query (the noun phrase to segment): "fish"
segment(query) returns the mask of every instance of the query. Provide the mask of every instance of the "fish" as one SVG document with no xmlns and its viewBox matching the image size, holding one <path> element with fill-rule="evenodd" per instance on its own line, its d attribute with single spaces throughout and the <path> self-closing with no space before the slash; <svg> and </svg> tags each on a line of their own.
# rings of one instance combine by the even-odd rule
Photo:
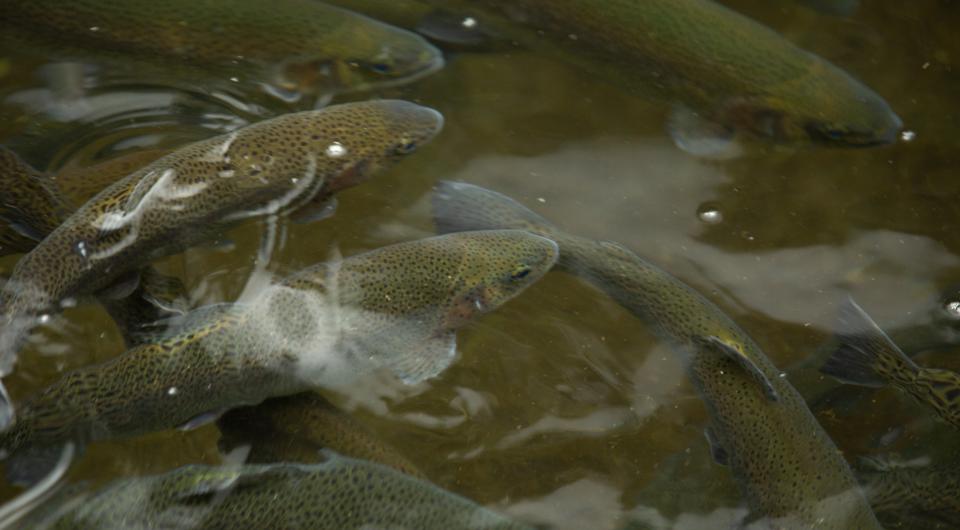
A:
<svg viewBox="0 0 960 530">
<path fill-rule="evenodd" d="M 378 100 L 330 106 L 321 110 L 286 114 L 222 135 L 184 146 L 119 180 L 79 207 L 17 263 L 0 299 L 0 375 L 8 374 L 29 331 L 46 315 L 57 311 L 61 301 L 95 293 L 159 258 L 176 253 L 247 220 L 323 209 L 333 194 L 360 183 L 429 142 L 442 128 L 443 118 L 436 110 L 399 100 Z"/>
<path fill-rule="evenodd" d="M 224 0 L 216 2 L 169 1 L 160 6 L 147 1 L 81 0 L 67 4 L 51 0 L 8 0 L 0 4 L 0 32 L 7 41 L 23 47 L 52 51 L 59 60 L 99 61 L 117 65 L 133 65 L 154 70 L 160 79 L 197 86 L 205 92 L 217 81 L 222 87 L 242 86 L 252 88 L 243 94 L 251 98 L 258 92 L 284 99 L 295 99 L 303 95 L 324 96 L 396 85 L 415 80 L 443 67 L 443 54 L 420 36 L 324 3 L 308 0 L 278 0 L 267 3 L 257 0 Z M 143 82 L 143 74 L 134 69 L 135 80 Z"/>
<path fill-rule="evenodd" d="M 250 448 L 246 463 L 274 463 L 285 462 L 316 463 L 322 459 L 321 449 L 327 449 L 347 456 L 376 462 L 418 478 L 427 478 L 406 456 L 380 439 L 352 416 L 342 411 L 316 392 L 307 392 L 294 395 L 269 399 L 256 406 L 236 408 L 223 415 L 217 423 L 221 433 L 220 448 L 224 453 L 247 444 Z"/>
<path fill-rule="evenodd" d="M 176 427 L 189 430 L 213 421 L 227 409 L 259 403 L 265 399 L 323 388 L 338 389 L 373 371 L 386 370 L 406 384 L 416 384 L 441 373 L 456 357 L 456 330 L 505 303 L 543 276 L 556 262 L 558 251 L 555 242 L 523 231 L 509 230 L 453 234 L 391 245 L 336 261 L 317 264 L 269 286 L 248 302 L 214 305 L 191 311 L 170 335 L 165 333 L 103 363 L 76 369 L 20 403 L 15 423 L 0 435 L 0 451 L 11 456 L 6 467 L 13 481 L 28 482 L 40 472 L 47 454 L 68 440 L 81 447 L 92 441 L 126 438 Z"/>
<path fill-rule="evenodd" d="M 960 429 L 960 374 L 950 370 L 922 367 L 908 357 L 852 298 L 848 298 L 840 307 L 839 329 L 835 338 L 837 347 L 819 370 L 843 383 L 876 388 L 891 386 L 911 396 L 918 402 L 936 412 L 938 419 Z"/>
<path fill-rule="evenodd" d="M 30 250 L 41 240 L 58 226 L 69 209 L 56 187 L 38 171 L 28 164 L 14 152 L 6 147 L 0 146 L 0 187 L 3 191 L 3 199 L 0 203 L 0 256 L 26 252 Z"/>
<path fill-rule="evenodd" d="M 904 123 L 880 95 L 836 65 L 797 46 L 773 30 L 711 0 L 423 0 L 435 7 L 469 14 L 518 46 L 566 63 L 633 94 L 668 102 L 673 109 L 669 127 L 677 144 L 695 150 L 691 144 L 728 144 L 738 136 L 781 144 L 813 144 L 838 147 L 867 147 L 895 142 Z"/>
<path fill-rule="evenodd" d="M 468 183 L 443 181 L 436 186 L 432 199 L 433 217 L 438 233 L 457 233 L 498 228 L 523 229 L 558 242 L 561 251 L 556 269 L 576 276 L 604 292 L 639 319 L 676 352 L 710 416 L 706 434 L 714 461 L 729 466 L 754 517 L 777 529 L 880 529 L 879 525 L 846 460 L 806 406 L 805 401 L 757 345 L 729 316 L 691 287 L 617 243 L 593 240 L 569 234 L 505 195 Z"/>
<path fill-rule="evenodd" d="M 534 530 L 531 526 L 510 519 L 461 496 L 379 464 L 326 452 L 324 462 L 317 464 L 254 464 L 219 466 L 189 465 L 159 475 L 115 480 L 95 493 L 60 500 L 60 506 L 45 505 L 46 513 L 35 515 L 31 528 L 54 530 L 157 528 L 187 528 L 199 530 L 230 529 L 287 529 L 338 530 L 382 529 L 411 530 Z"/>
<path fill-rule="evenodd" d="M 947 529 L 960 527 L 960 460 L 945 461 L 923 465 L 912 465 L 887 455 L 862 459 L 858 474 L 871 504 L 880 519 L 890 528 L 913 528 L 919 530 Z"/>
</svg>

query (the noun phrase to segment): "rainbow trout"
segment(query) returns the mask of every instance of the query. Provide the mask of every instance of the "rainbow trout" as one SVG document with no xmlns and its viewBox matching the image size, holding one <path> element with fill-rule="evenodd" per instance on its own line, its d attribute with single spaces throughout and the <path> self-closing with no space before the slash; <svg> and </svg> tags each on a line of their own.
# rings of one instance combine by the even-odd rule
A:
<svg viewBox="0 0 960 530">
<path fill-rule="evenodd" d="M 325 452 L 326 461 L 320 464 L 247 465 L 214 467 L 197 465 L 186 466 L 161 475 L 117 480 L 91 495 L 63 500 L 59 507 L 48 505 L 46 517 L 37 517 L 30 527 L 39 530 L 117 530 L 159 528 L 186 528 L 200 530 L 270 529 L 275 530 L 533 530 L 529 526 L 516 522 L 460 496 L 381 465 Z"/>
<path fill-rule="evenodd" d="M 389 246 L 335 262 L 316 265 L 268 287 L 249 303 L 215 305 L 191 312 L 174 334 L 149 341 L 107 362 L 75 370 L 23 402 L 13 427 L 0 435 L 0 447 L 7 455 L 24 448 L 28 454 L 69 441 L 83 442 L 126 437 L 177 427 L 191 428 L 211 420 L 228 409 L 317 388 L 335 388 L 351 384 L 358 376 L 384 368 L 410 385 L 440 374 L 453 360 L 456 352 L 455 331 L 479 316 L 492 311 L 543 276 L 558 259 L 556 243 L 522 231 L 506 230 L 455 234 Z M 24 468 L 11 476 L 35 477 L 35 470 Z"/>
<path fill-rule="evenodd" d="M 558 269 L 578 276 L 605 292 L 649 326 L 676 351 L 710 415 L 707 437 L 715 460 L 730 466 L 754 515 L 774 529 L 880 529 L 846 461 L 808 409 L 799 393 L 785 380 L 755 342 L 715 305 L 685 284 L 617 244 L 569 235 L 505 195 L 464 183 L 441 182 L 433 198 L 434 217 L 439 233 L 507 227 L 527 230 L 556 241 L 560 248 Z"/>
<path fill-rule="evenodd" d="M 863 469 L 858 473 L 870 502 L 878 517 L 890 528 L 904 528 L 920 530 L 944 530 L 960 527 L 960 460 L 920 466 L 908 466 L 887 458 L 875 458 L 864 462 L 867 469 Z"/>
<path fill-rule="evenodd" d="M 941 420 L 960 429 L 960 374 L 949 370 L 920 367 L 906 355 L 852 299 L 848 299 L 840 308 L 840 327 L 836 339 L 837 346 L 828 360 L 821 368 L 821 372 L 829 375 L 844 383 L 872 387 L 881 387 L 890 385 L 911 396 L 920 403 L 933 409 Z"/>
<path fill-rule="evenodd" d="M 894 142 L 903 123 L 880 96 L 837 66 L 792 44 L 778 33 L 711 0 L 424 0 L 434 6 L 470 14 L 482 24 L 493 26 L 493 31 L 525 47 L 569 63 L 632 92 L 653 93 L 679 106 L 671 122 L 693 141 L 697 139 L 694 129 L 721 129 L 720 135 L 736 132 L 779 142 L 817 142 L 837 146 L 867 146 Z"/>
<path fill-rule="evenodd" d="M 248 219 L 274 216 L 297 210 L 308 211 L 335 192 L 363 181 L 382 168 L 406 156 L 431 139 L 442 128 L 442 116 L 434 110 L 399 100 L 383 100 L 332 106 L 322 110 L 288 114 L 180 148 L 116 182 L 80 207 L 17 264 L 0 301 L 0 374 L 9 374 L 21 343 L 43 314 L 56 311 L 62 300 L 95 293 L 158 258 L 173 254 Z"/>
<path fill-rule="evenodd" d="M 313 392 L 269 399 L 256 406 L 233 409 L 217 420 L 222 436 L 219 444 L 224 452 L 247 444 L 250 448 L 247 463 L 266 463 L 289 462 L 315 463 L 321 460 L 321 449 L 328 449 L 347 456 L 376 462 L 418 478 L 426 478 L 406 457 L 382 441 L 350 415 L 338 409 L 322 396 Z"/>
<path fill-rule="evenodd" d="M 294 94 L 325 95 L 397 84 L 413 80 L 441 68 L 443 63 L 442 53 L 417 35 L 314 0 L 229 0 L 209 1 L 171 0 L 161 3 L 138 0 L 79 0 L 66 3 L 55 0 L 6 0 L 0 4 L 0 31 L 7 42 L 51 50 L 58 59 L 102 60 L 123 65 L 132 64 L 157 70 L 168 80 L 171 72 L 184 74 L 174 77 L 174 83 L 192 83 L 208 89 L 208 79 L 226 86 L 244 84 L 288 97 Z"/>
<path fill-rule="evenodd" d="M 30 251 L 41 240 L 58 226 L 69 210 L 55 186 L 46 176 L 32 168 L 15 153 L 0 145 L 0 187 L 3 191 L 3 199 L 0 203 L 0 256 Z"/>
</svg>

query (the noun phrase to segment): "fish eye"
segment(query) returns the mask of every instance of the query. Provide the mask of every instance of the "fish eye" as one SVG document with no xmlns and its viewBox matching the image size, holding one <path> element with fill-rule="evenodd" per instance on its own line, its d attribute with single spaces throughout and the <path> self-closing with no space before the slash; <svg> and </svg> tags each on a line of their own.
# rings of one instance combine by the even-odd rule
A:
<svg viewBox="0 0 960 530">
<path fill-rule="evenodd" d="M 827 138 L 833 140 L 841 140 L 847 136 L 847 132 L 843 130 L 839 129 L 833 129 L 827 128 L 829 129 L 824 130 L 824 133 Z"/>
<path fill-rule="evenodd" d="M 389 64 L 383 63 L 375 63 L 370 65 L 369 64 L 369 69 L 379 74 L 388 74 L 392 72 L 393 68 Z"/>
<path fill-rule="evenodd" d="M 526 265 L 520 265 L 512 272 L 510 276 L 511 280 L 517 280 L 522 279 L 529 275 L 533 271 L 530 267 Z"/>
<path fill-rule="evenodd" d="M 399 143 L 395 148 L 396 154 L 404 155 L 409 154 L 415 151 L 417 147 L 417 143 L 411 140 L 404 140 Z"/>
</svg>

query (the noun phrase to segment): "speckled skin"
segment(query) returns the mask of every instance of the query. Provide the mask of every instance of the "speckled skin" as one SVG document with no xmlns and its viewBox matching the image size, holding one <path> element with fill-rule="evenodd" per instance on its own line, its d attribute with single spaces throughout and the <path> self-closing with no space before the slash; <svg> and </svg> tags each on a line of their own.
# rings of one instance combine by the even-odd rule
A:
<svg viewBox="0 0 960 530">
<path fill-rule="evenodd" d="M 315 265 L 267 289 L 248 304 L 214 306 L 194 311 L 177 334 L 138 346 L 109 361 L 75 370 L 22 403 L 14 426 L 0 436 L 0 447 L 11 453 L 20 448 L 74 440 L 79 442 L 126 437 L 176 427 L 203 415 L 316 388 L 349 385 L 360 375 L 385 367 L 401 374 L 428 362 L 426 377 L 438 374 L 454 359 L 447 357 L 431 360 L 423 349 L 434 338 L 451 336 L 456 329 L 507 301 L 545 274 L 557 259 L 556 243 L 522 231 L 492 231 L 449 235 L 389 246 L 332 263 Z"/>
<path fill-rule="evenodd" d="M 194 74 L 173 77 L 172 82 L 216 78 L 223 82 L 262 84 L 303 93 L 329 93 L 394 84 L 410 80 L 442 67 L 442 54 L 421 37 L 356 14 L 312 0 L 170 0 L 160 3 L 141 0 L 79 0 L 66 3 L 55 0 L 6 0 L 0 4 L 0 27 L 5 38 L 50 49 L 60 58 L 113 60 L 121 64 L 159 65 L 165 71 L 189 69 Z"/>
<path fill-rule="evenodd" d="M 840 146 L 861 146 L 893 142 L 903 123 L 880 96 L 833 64 L 795 46 L 779 34 L 711 0 L 425 0 L 434 6 L 472 13 L 483 24 L 488 22 L 507 39 L 582 68 L 629 91 L 660 96 L 685 104 L 704 116 L 748 134 L 781 142 L 817 141 Z"/>
<path fill-rule="evenodd" d="M 17 264 L 0 305 L 3 309 L 0 325 L 0 373 L 8 373 L 21 341 L 42 312 L 55 311 L 62 299 L 92 293 L 158 258 L 169 255 L 247 219 L 285 213 L 321 200 L 337 190 L 362 182 L 378 170 L 411 153 L 434 136 L 442 127 L 442 117 L 434 110 L 399 100 L 382 100 L 333 106 L 322 110 L 288 114 L 180 148 L 108 187 L 75 212 Z"/>
<path fill-rule="evenodd" d="M 960 373 L 944 369 L 921 367 L 908 357 L 876 324 L 863 310 L 851 300 L 841 307 L 841 329 L 834 341 L 836 348 L 821 368 L 821 372 L 828 374 L 845 383 L 874 387 L 890 385 L 911 396 L 920 403 L 932 409 L 942 421 L 960 429 Z"/>
<path fill-rule="evenodd" d="M 859 474 L 869 501 L 880 519 L 889 529 L 902 528 L 925 530 L 956 528 L 960 525 L 960 459 L 952 462 L 934 464 L 923 467 L 896 467 L 876 468 Z"/>
<path fill-rule="evenodd" d="M 880 527 L 839 450 L 817 422 L 800 396 L 749 336 L 712 303 L 685 284 L 616 243 L 586 239 L 564 233 L 544 219 L 502 194 L 464 183 L 441 182 L 434 197 L 434 217 L 439 233 L 498 228 L 525 229 L 556 241 L 562 250 L 557 269 L 579 276 L 606 293 L 648 325 L 677 352 L 710 414 L 710 427 L 742 489 L 751 510 L 773 529 L 879 529 Z M 705 337 L 715 337 L 734 348 L 756 366 L 768 380 L 780 399 L 770 400 L 757 380 L 732 358 L 701 342 Z"/>
<path fill-rule="evenodd" d="M 507 518 L 448 491 L 380 465 L 328 453 L 329 458 L 325 463 L 310 465 L 286 464 L 226 467 L 186 466 L 162 475 L 118 480 L 87 498 L 66 506 L 64 511 L 35 524 L 33 528 L 63 530 L 115 530 L 167 528 L 187 528 L 199 530 L 380 530 L 528 530 L 532 528 Z"/>
<path fill-rule="evenodd" d="M 222 434 L 220 444 L 224 452 L 239 446 L 250 445 L 247 463 L 271 463 L 288 462 L 314 463 L 322 461 L 321 450 L 328 449 L 347 456 L 376 462 L 418 478 L 426 478 L 406 457 L 378 438 L 352 416 L 339 410 L 318 393 L 310 392 L 270 399 L 254 407 L 245 407 L 232 410 L 219 419 L 218 424 Z"/>
<path fill-rule="evenodd" d="M 68 210 L 68 208 L 51 182 L 42 174 L 31 167 L 15 153 L 0 145 L 0 188 L 3 196 L 0 200 L 0 256 L 29 251 L 37 244 L 37 240 L 27 236 L 11 227 L 11 223 L 19 223 L 28 227 L 33 232 L 42 237 L 51 232 L 58 226 Z"/>
</svg>

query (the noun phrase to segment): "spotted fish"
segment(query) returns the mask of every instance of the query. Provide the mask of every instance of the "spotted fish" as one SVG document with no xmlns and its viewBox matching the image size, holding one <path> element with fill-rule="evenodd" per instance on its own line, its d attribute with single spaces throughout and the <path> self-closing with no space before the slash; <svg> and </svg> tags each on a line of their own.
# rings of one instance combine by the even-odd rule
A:
<svg viewBox="0 0 960 530">
<path fill-rule="evenodd" d="M 287 98 L 305 94 L 328 95 L 347 91 L 387 86 L 409 81 L 439 69 L 443 64 L 442 54 L 420 36 L 323 3 L 310 0 L 221 0 L 216 2 L 181 0 L 170 0 L 162 4 L 141 0 L 81 0 L 65 3 L 54 0 L 6 0 L 0 4 L 0 27 L 3 38 L 17 45 L 52 50 L 58 59 L 106 61 L 116 65 L 134 65 L 159 72 L 159 77 L 173 83 L 200 85 L 206 91 L 216 82 L 227 88 L 241 84 Z"/>
<path fill-rule="evenodd" d="M 864 459 L 858 473 L 871 504 L 880 519 L 890 528 L 904 528 L 920 530 L 944 530 L 960 527 L 960 460 L 923 465 L 908 465 L 887 457 Z"/>
<path fill-rule="evenodd" d="M 290 462 L 313 463 L 320 461 L 322 448 L 349 456 L 383 464 L 415 477 L 425 478 L 415 465 L 399 452 L 381 440 L 350 415 L 340 410 L 319 394 L 310 392 L 269 399 L 256 406 L 238 408 L 228 412 L 217 421 L 222 434 L 220 446 L 226 452 L 243 445 L 249 445 L 248 463 L 267 463 Z"/>
<path fill-rule="evenodd" d="M 670 128 L 678 144 L 692 152 L 731 140 L 734 134 L 785 143 L 814 143 L 850 147 L 892 143 L 896 140 L 903 123 L 882 97 L 837 66 L 793 44 L 778 33 L 711 0 L 425 0 L 437 8 L 461 11 L 520 45 L 575 66 L 628 91 L 665 100 L 675 106 Z"/>
<path fill-rule="evenodd" d="M 132 436 L 176 427 L 193 428 L 211 420 L 229 408 L 260 403 L 263 399 L 321 388 L 339 388 L 374 370 L 385 369 L 411 385 L 437 375 L 453 361 L 456 351 L 455 331 L 477 317 L 497 308 L 544 275 L 558 258 L 555 242 L 523 231 L 508 230 L 455 234 L 389 246 L 335 262 L 315 265 L 270 286 L 249 302 L 206 307 L 190 313 L 174 334 L 148 341 L 109 361 L 75 370 L 21 403 L 15 424 L 0 436 L 0 449 L 9 454 L 24 450 L 7 468 L 19 483 L 45 471 L 32 465 L 33 455 L 43 456 L 64 441 L 84 442 Z"/>
<path fill-rule="evenodd" d="M 28 251 L 57 227 L 68 212 L 69 208 L 52 182 L 25 162 L 14 152 L 0 145 L 0 187 L 5 195 L 0 203 L 0 256 Z"/>
<path fill-rule="evenodd" d="M 333 193 L 367 179 L 377 171 L 406 156 L 433 138 L 442 126 L 442 116 L 434 110 L 399 100 L 381 100 L 332 106 L 322 110 L 288 114 L 180 148 L 116 182 L 80 207 L 29 253 L 18 262 L 0 300 L 0 374 L 9 373 L 20 345 L 42 314 L 56 311 L 62 300 L 96 292 L 158 258 L 172 254 L 243 221 L 316 208 Z"/>
<path fill-rule="evenodd" d="M 920 367 L 903 352 L 851 298 L 840 307 L 840 328 L 835 341 L 838 345 L 820 371 L 845 383 L 873 387 L 892 386 L 910 395 L 919 402 L 933 409 L 942 420 L 960 429 L 960 374 L 949 370 Z"/>
<path fill-rule="evenodd" d="M 117 480 L 91 495 L 62 500 L 59 509 L 50 505 L 45 506 L 46 516 L 37 516 L 30 527 L 39 530 L 124 530 L 132 528 L 188 528 L 197 530 L 232 529 L 339 530 L 389 529 L 394 530 L 533 530 L 529 526 L 516 522 L 460 496 L 384 466 L 327 452 L 322 464 L 289 464 L 228 466 L 218 467 L 191 465 L 160 475 Z"/>
<path fill-rule="evenodd" d="M 685 284 L 616 243 L 590 240 L 566 233 L 508 197 L 480 187 L 458 182 L 440 182 L 433 197 L 434 220 L 440 233 L 497 228 L 524 229 L 556 241 L 561 249 L 557 269 L 579 276 L 604 292 L 647 324 L 677 352 L 710 415 L 707 437 L 715 460 L 730 466 L 754 515 L 775 529 L 880 529 L 848 465 L 795 390 L 749 336 L 711 302 Z"/>
</svg>

